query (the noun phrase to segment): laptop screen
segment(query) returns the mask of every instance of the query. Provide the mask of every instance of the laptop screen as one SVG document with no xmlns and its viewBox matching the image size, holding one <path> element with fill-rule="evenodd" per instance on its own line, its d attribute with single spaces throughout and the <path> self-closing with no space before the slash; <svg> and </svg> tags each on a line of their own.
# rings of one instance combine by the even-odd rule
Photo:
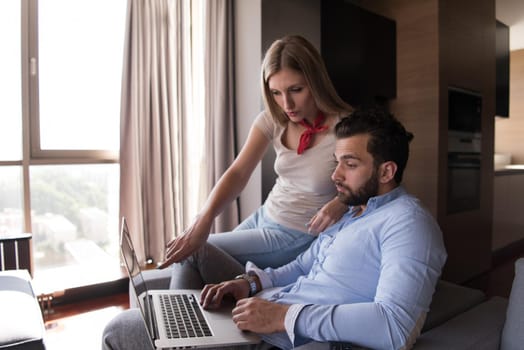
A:
<svg viewBox="0 0 524 350">
<path fill-rule="evenodd" d="M 140 311 L 146 324 L 146 327 L 151 339 L 153 339 L 151 332 L 151 315 L 146 309 L 144 302 L 149 299 L 145 281 L 142 275 L 136 254 L 134 250 L 125 217 L 123 217 L 122 220 L 121 234 L 120 239 L 121 253 L 128 272 L 131 283 L 132 284 Z M 144 297 L 139 296 L 143 293 L 145 293 Z M 139 293 L 141 289 L 143 292 Z"/>
</svg>

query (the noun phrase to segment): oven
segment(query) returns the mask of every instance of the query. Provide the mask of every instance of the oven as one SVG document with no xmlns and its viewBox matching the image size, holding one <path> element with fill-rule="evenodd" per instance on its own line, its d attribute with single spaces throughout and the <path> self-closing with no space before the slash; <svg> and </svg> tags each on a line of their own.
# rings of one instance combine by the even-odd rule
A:
<svg viewBox="0 0 524 350">
<path fill-rule="evenodd" d="M 476 92 L 459 88 L 450 87 L 448 91 L 448 159 L 447 194 L 447 211 L 449 214 L 480 209 L 481 177 L 481 114 L 482 98 L 480 94 Z"/>
<path fill-rule="evenodd" d="M 454 152 L 448 154 L 448 177 L 447 210 L 449 214 L 478 209 L 480 208 L 481 163 L 481 157 L 480 153 L 466 153 Z"/>
</svg>

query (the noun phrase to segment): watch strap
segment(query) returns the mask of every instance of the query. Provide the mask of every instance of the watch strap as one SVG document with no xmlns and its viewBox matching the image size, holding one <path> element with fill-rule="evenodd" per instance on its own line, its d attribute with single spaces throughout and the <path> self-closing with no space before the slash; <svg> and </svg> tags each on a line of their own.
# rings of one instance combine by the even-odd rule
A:
<svg viewBox="0 0 524 350">
<path fill-rule="evenodd" d="M 236 276 L 235 279 L 243 279 L 247 281 L 249 285 L 249 297 L 250 297 L 254 296 L 257 292 L 258 290 L 257 285 L 254 274 L 251 274 L 247 273 L 249 274 L 244 274 Z"/>
</svg>

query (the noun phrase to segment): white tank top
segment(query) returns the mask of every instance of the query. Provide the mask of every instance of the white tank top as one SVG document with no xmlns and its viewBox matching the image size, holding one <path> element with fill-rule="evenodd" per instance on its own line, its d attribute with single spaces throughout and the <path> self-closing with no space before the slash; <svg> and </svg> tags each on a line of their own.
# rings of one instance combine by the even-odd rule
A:
<svg viewBox="0 0 524 350">
<path fill-rule="evenodd" d="M 276 154 L 274 169 L 277 175 L 276 181 L 264 204 L 265 212 L 270 219 L 286 227 L 298 230 L 303 232 L 307 232 L 305 225 L 318 210 L 326 203 L 335 197 L 336 189 L 331 177 L 336 165 L 334 155 L 335 145 L 334 126 L 330 126 L 330 133 L 324 136 L 320 142 L 299 155 L 296 150 L 289 149 L 282 144 L 282 135 L 286 128 L 275 122 L 269 114 L 263 111 L 257 117 L 254 124 L 266 137 L 272 141 Z"/>
</svg>

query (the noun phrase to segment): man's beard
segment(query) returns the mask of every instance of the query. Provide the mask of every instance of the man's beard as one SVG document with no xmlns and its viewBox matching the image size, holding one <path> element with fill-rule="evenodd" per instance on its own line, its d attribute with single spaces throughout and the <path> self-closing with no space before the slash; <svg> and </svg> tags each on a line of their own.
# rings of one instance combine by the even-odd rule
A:
<svg viewBox="0 0 524 350">
<path fill-rule="evenodd" d="M 378 195 L 378 189 L 379 185 L 378 176 L 376 169 L 373 172 L 373 173 L 366 183 L 362 186 L 355 192 L 350 189 L 344 184 L 339 182 L 337 186 L 344 188 L 348 193 L 338 192 L 338 197 L 340 201 L 349 206 L 355 206 L 366 205 L 370 198 Z"/>
</svg>

